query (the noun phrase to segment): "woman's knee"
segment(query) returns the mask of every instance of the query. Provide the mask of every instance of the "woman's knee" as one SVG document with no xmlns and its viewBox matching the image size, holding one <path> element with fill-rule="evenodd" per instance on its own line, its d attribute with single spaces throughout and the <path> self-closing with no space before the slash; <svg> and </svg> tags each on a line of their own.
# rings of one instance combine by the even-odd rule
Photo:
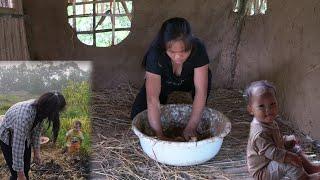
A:
<svg viewBox="0 0 320 180">
<path fill-rule="evenodd" d="M 136 97 L 132 106 L 131 114 L 130 118 L 133 119 L 138 113 L 143 111 L 143 110 L 147 109 L 147 104 L 146 91 L 145 84 L 141 89 L 137 96 Z"/>
</svg>

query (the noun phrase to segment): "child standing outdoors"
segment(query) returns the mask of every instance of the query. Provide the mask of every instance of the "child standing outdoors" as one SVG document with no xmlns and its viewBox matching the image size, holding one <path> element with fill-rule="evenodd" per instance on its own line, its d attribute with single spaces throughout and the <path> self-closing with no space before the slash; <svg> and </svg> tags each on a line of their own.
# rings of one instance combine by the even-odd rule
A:
<svg viewBox="0 0 320 180">
<path fill-rule="evenodd" d="M 79 153 L 81 144 L 84 139 L 83 132 L 82 134 L 81 127 L 82 125 L 80 121 L 78 120 L 77 119 L 74 123 L 74 124 L 73 128 L 69 130 L 66 134 L 66 144 L 68 152 L 68 153 L 73 155 L 74 154 Z"/>
<path fill-rule="evenodd" d="M 320 167 L 311 164 L 306 157 L 297 143 L 297 141 L 294 135 L 286 136 L 282 136 L 276 121 L 275 120 L 278 116 L 278 106 L 275 87 L 270 83 L 266 81 L 258 81 L 250 84 L 250 86 L 246 89 L 245 94 L 248 102 L 247 109 L 250 114 L 253 115 L 253 119 L 251 123 L 250 132 L 247 148 L 247 161 L 249 173 L 256 179 L 281 179 L 286 177 L 290 179 L 320 179 Z"/>
</svg>

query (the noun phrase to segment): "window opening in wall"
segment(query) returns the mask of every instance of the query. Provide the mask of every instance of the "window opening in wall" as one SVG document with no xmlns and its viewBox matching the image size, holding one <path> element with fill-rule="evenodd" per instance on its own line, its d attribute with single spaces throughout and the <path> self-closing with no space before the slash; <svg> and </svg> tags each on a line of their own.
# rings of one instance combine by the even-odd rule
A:
<svg viewBox="0 0 320 180">
<path fill-rule="evenodd" d="M 0 8 L 13 8 L 13 5 L 12 0 L 0 0 Z"/>
<path fill-rule="evenodd" d="M 4 16 L 11 15 L 16 15 L 20 14 L 20 10 L 19 6 L 22 2 L 19 1 L 21 0 L 0 0 L 0 14 L 1 16 L 6 15 Z"/>
<path fill-rule="evenodd" d="M 68 22 L 75 30 L 78 38 L 82 43 L 96 47 L 106 47 L 116 45 L 122 41 L 129 35 L 131 27 L 131 23 L 133 15 L 133 4 L 132 0 L 68 0 L 68 5 L 67 9 L 68 17 Z"/>
<path fill-rule="evenodd" d="M 249 16 L 261 14 L 266 14 L 267 8 L 267 0 L 234 0 L 234 6 L 233 11 L 236 12 L 240 12 L 243 7 L 244 9 L 244 14 L 247 15 L 251 15 Z"/>
</svg>

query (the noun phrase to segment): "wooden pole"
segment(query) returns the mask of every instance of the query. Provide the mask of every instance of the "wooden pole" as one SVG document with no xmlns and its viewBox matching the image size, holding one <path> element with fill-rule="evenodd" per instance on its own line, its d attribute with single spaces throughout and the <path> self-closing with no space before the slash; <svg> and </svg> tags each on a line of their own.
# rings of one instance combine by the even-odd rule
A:
<svg viewBox="0 0 320 180">
<path fill-rule="evenodd" d="M 121 0 L 121 3 L 123 7 L 124 8 L 128 18 L 129 18 L 130 22 L 132 19 L 132 13 L 130 13 L 126 4 L 123 0 Z"/>
<path fill-rule="evenodd" d="M 73 10 L 73 15 L 76 15 L 76 2 L 75 4 L 76 0 L 73 0 L 73 6 L 72 4 Z M 73 20 L 73 27 L 76 31 L 77 30 L 76 23 L 76 17 L 74 17 Z"/>
<path fill-rule="evenodd" d="M 93 46 L 96 47 L 96 31 L 94 27 L 95 27 L 96 23 L 96 5 L 95 0 L 93 0 L 94 4 L 93 2 L 93 24 L 92 29 L 93 27 Z"/>
<path fill-rule="evenodd" d="M 114 45 L 115 39 L 115 16 L 114 16 L 116 8 L 115 4 L 115 0 L 113 0 L 112 6 L 113 10 L 112 12 L 111 10 L 111 14 L 112 26 L 112 44 L 110 45 Z"/>
</svg>

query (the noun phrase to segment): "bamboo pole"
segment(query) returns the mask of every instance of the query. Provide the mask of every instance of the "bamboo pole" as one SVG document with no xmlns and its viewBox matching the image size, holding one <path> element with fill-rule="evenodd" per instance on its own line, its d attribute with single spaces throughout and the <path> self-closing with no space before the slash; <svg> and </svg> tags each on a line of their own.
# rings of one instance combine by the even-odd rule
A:
<svg viewBox="0 0 320 180">
<path fill-rule="evenodd" d="M 75 5 L 90 4 L 94 3 L 92 2 L 94 1 L 83 2 L 85 1 L 81 2 L 75 2 Z M 110 0 L 96 0 L 95 3 L 106 3 L 110 2 Z M 73 5 L 73 3 L 69 3 L 67 4 L 68 6 Z M 116 0 L 118 2 L 122 0 Z"/>
<path fill-rule="evenodd" d="M 84 17 L 91 17 L 95 14 L 91 13 L 89 14 L 85 14 L 73 15 L 69 15 L 68 18 Z M 112 16 L 111 14 L 107 14 L 104 12 L 102 13 L 97 13 L 94 15 L 99 16 Z M 128 14 L 113 14 L 113 16 L 117 17 L 128 16 Z"/>
<path fill-rule="evenodd" d="M 86 4 L 83 4 L 83 14 L 85 14 L 86 8 Z M 87 0 L 83 0 L 83 2 L 87 2 Z"/>
<path fill-rule="evenodd" d="M 77 34 L 92 34 L 93 32 L 98 33 L 107 32 L 111 32 L 114 30 L 110 29 L 100 29 L 102 30 L 88 31 L 77 31 Z M 128 31 L 131 29 L 129 28 L 118 28 L 113 31 Z"/>
<path fill-rule="evenodd" d="M 132 20 L 132 13 L 130 13 L 125 2 L 122 0 L 120 1 L 122 5 L 125 10 L 126 14 L 130 21 Z"/>
<path fill-rule="evenodd" d="M 112 44 L 110 45 L 114 45 L 115 35 L 115 16 L 114 16 L 116 8 L 115 1 L 116 0 L 113 0 L 112 6 L 113 10 L 112 12 L 111 10 L 111 16 L 112 14 L 111 18 L 112 22 Z"/>
<path fill-rule="evenodd" d="M 72 3 L 73 11 L 73 15 L 76 15 L 76 0 L 73 0 L 73 5 Z M 73 27 L 76 31 L 77 30 L 76 23 L 76 17 L 73 17 L 72 21 L 73 19 Z"/>
<path fill-rule="evenodd" d="M 105 5 L 107 4 L 104 3 L 99 3 L 100 7 L 100 12 L 102 13 L 106 11 L 106 9 Z"/>
<path fill-rule="evenodd" d="M 96 47 L 96 32 L 95 28 L 96 22 L 96 5 L 95 0 L 92 2 L 94 3 L 93 6 L 93 24 L 92 28 L 93 34 L 93 46 Z"/>
</svg>

